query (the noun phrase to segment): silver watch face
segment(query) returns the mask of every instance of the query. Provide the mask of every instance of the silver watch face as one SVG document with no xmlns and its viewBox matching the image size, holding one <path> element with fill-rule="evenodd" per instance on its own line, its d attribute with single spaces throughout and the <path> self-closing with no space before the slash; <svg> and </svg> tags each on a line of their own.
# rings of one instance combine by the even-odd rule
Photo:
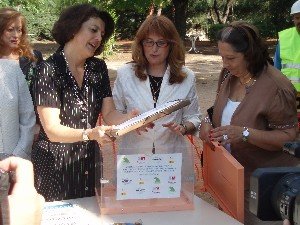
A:
<svg viewBox="0 0 300 225">
<path fill-rule="evenodd" d="M 249 133 L 248 129 L 243 131 L 243 135 L 244 137 L 248 137 L 250 133 Z"/>
<path fill-rule="evenodd" d="M 83 132 L 82 136 L 84 141 L 88 141 L 89 139 L 89 138 L 86 132 Z"/>
</svg>

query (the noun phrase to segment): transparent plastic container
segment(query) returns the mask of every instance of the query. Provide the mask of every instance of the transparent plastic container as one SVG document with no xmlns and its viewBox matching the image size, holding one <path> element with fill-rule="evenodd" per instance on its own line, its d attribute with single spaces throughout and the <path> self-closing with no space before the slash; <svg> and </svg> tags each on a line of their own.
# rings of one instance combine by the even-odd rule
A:
<svg viewBox="0 0 300 225">
<path fill-rule="evenodd" d="M 96 194 L 101 214 L 115 214 L 147 212 L 190 210 L 194 209 L 194 166 L 193 147 L 186 138 L 182 138 L 181 144 L 176 143 L 176 147 L 164 146 L 156 147 L 156 154 L 152 153 L 153 148 L 133 148 L 129 149 L 120 147 L 118 142 L 102 148 L 102 156 L 103 158 L 102 169 L 96 173 L 96 180 L 98 184 L 96 188 Z"/>
</svg>

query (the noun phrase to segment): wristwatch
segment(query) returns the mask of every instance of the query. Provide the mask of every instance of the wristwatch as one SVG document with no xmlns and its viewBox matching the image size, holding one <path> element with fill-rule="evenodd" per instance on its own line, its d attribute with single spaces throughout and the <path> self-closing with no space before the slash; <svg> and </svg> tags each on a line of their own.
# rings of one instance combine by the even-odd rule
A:
<svg viewBox="0 0 300 225">
<path fill-rule="evenodd" d="M 82 137 L 83 141 L 89 141 L 90 140 L 88 136 L 87 130 L 84 129 L 82 133 Z"/>
<path fill-rule="evenodd" d="M 249 129 L 246 127 L 244 127 L 244 129 L 242 133 L 242 138 L 244 142 L 248 142 L 248 141 L 250 134 Z"/>
</svg>

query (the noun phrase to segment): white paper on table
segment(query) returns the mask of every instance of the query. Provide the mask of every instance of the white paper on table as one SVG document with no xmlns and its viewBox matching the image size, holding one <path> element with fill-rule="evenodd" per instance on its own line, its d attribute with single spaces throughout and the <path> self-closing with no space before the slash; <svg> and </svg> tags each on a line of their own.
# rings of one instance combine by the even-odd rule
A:
<svg viewBox="0 0 300 225">
<path fill-rule="evenodd" d="M 117 200 L 134 199 L 168 198 L 175 198 L 180 197 L 181 183 L 182 153 L 175 153 L 171 154 L 160 154 L 146 155 L 142 154 L 124 155 L 117 155 Z"/>
<path fill-rule="evenodd" d="M 61 201 L 58 201 L 54 202 L 46 202 L 43 210 L 42 219 L 41 225 L 92 225 L 96 224 L 92 220 L 86 219 L 89 218 L 88 214 L 85 209 L 83 209 L 79 206 L 75 204 L 70 203 Z"/>
</svg>

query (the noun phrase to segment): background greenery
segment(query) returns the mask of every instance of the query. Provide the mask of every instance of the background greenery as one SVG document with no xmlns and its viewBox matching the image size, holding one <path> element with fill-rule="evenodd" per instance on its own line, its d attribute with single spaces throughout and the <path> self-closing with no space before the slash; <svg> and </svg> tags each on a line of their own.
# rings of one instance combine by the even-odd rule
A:
<svg viewBox="0 0 300 225">
<path fill-rule="evenodd" d="M 38 0 L 0 0 L 0 7 L 5 7 L 10 6 L 18 9 L 27 17 L 29 33 L 33 39 L 40 40 L 44 39 L 51 40 L 50 30 L 58 17 L 61 10 L 66 7 L 78 3 L 90 3 L 98 7 L 108 11 L 113 15 L 116 23 L 116 30 L 114 39 L 132 39 L 137 29 L 149 13 L 155 13 L 160 12 L 173 20 L 179 32 L 183 38 L 192 29 L 197 31 L 202 30 L 207 34 L 209 38 L 213 41 L 217 30 L 225 24 L 235 20 L 244 20 L 255 24 L 260 30 L 263 37 L 268 38 L 277 38 L 278 31 L 292 26 L 290 11 L 291 6 L 295 0 L 267 0 L 263 1 L 259 0 L 166 0 Z M 114 41 L 111 41 L 108 51 L 112 48 Z"/>
</svg>

